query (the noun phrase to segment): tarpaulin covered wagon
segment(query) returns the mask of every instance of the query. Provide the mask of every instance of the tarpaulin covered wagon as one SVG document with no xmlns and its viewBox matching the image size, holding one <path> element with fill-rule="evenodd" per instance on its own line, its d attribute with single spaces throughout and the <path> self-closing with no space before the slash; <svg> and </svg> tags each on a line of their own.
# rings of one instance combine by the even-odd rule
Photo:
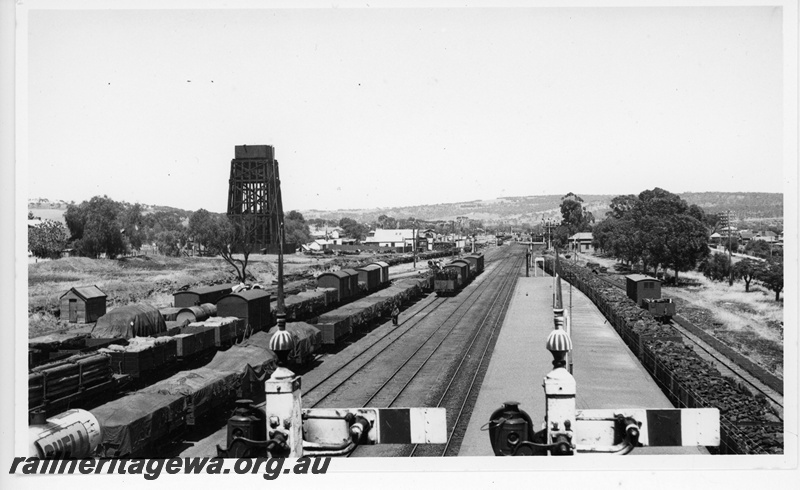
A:
<svg viewBox="0 0 800 490">
<path fill-rule="evenodd" d="M 167 328 L 165 320 L 157 308 L 146 304 L 138 304 L 118 307 L 99 318 L 91 333 L 93 338 L 116 338 L 129 339 L 135 337 L 144 337 L 166 332 Z"/>
</svg>

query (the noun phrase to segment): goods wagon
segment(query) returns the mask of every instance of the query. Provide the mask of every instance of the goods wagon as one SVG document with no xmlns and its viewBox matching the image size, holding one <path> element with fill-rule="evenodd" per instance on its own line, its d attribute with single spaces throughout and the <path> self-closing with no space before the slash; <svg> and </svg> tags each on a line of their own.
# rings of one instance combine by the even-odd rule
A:
<svg viewBox="0 0 800 490">
<path fill-rule="evenodd" d="M 355 277 L 355 289 L 353 286 L 353 275 L 343 270 L 321 273 L 317 278 L 317 284 L 319 288 L 330 288 L 336 290 L 336 301 L 342 303 L 346 301 L 356 294 L 357 288 L 358 276 L 356 272 Z"/>
<path fill-rule="evenodd" d="M 651 313 L 652 317 L 663 319 L 668 319 L 675 315 L 675 305 L 671 299 L 661 299 L 661 281 L 652 277 L 640 274 L 631 274 L 626 277 L 626 288 L 627 296 L 639 306 Z"/>
<path fill-rule="evenodd" d="M 347 300 L 351 300 L 360 295 L 360 292 L 358 284 L 359 280 L 359 276 L 358 272 L 354 269 L 343 269 L 339 271 L 349 276 L 348 281 L 348 287 L 350 294 Z"/>
<path fill-rule="evenodd" d="M 274 371 L 277 358 L 273 352 L 268 349 L 269 337 L 265 332 L 259 332 L 249 339 L 223 352 L 218 352 L 210 363 L 205 367 L 179 373 L 158 383 L 90 410 L 100 426 L 102 437 L 97 450 L 97 457 L 135 457 L 144 455 L 148 450 L 172 439 L 188 426 L 196 425 L 200 418 L 217 409 L 228 408 L 236 399 L 245 398 L 264 401 L 263 379 Z"/>
<path fill-rule="evenodd" d="M 139 336 L 147 336 L 166 333 L 166 323 L 158 309 L 146 304 L 134 304 L 115 308 L 98 319 L 91 333 L 92 338 L 113 339 L 128 339 Z"/>
<path fill-rule="evenodd" d="M 365 292 L 370 293 L 378 290 L 382 286 L 381 277 L 382 271 L 380 266 L 375 264 L 371 264 L 357 269 L 358 275 L 359 287 Z"/>
<path fill-rule="evenodd" d="M 457 293 L 466 283 L 470 279 L 469 264 L 462 260 L 456 260 L 442 267 L 442 269 L 436 272 L 434 276 L 434 290 L 437 295 L 445 295 Z"/>
<path fill-rule="evenodd" d="M 470 263 L 471 267 L 471 272 L 473 277 L 483 272 L 484 268 L 484 259 L 483 255 L 475 254 L 470 255 L 465 255 L 462 259 Z"/>
<path fill-rule="evenodd" d="M 249 326 L 250 330 L 256 332 L 268 329 L 271 323 L 270 306 L 270 294 L 260 289 L 252 289 L 229 294 L 220 299 L 217 303 L 217 315 L 221 317 L 237 317 L 243 319 L 246 327 Z"/>
<path fill-rule="evenodd" d="M 467 282 L 475 276 L 475 272 L 470 262 L 464 259 L 458 259 L 451 261 L 449 265 L 454 265 L 461 264 L 466 267 L 465 279 L 464 282 Z"/>
<path fill-rule="evenodd" d="M 381 284 L 387 284 L 390 282 L 389 275 L 389 264 L 383 261 L 379 261 L 369 264 L 372 265 L 378 265 L 381 269 Z"/>
<path fill-rule="evenodd" d="M 209 340 L 213 338 L 213 346 L 216 348 L 226 348 L 234 343 L 245 335 L 245 320 L 237 317 L 210 317 L 205 320 L 191 323 L 182 332 L 198 332 L 209 331 L 214 334 L 209 336 Z"/>
</svg>

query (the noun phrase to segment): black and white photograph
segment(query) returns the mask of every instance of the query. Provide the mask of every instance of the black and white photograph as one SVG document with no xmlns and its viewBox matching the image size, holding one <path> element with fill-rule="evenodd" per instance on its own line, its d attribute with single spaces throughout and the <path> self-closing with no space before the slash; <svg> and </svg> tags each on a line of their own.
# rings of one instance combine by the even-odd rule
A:
<svg viewBox="0 0 800 490">
<path fill-rule="evenodd" d="M 797 342 L 798 2 L 431 1 L 427 2 L 28 0 L 3 3 L 3 215 L 3 447 L 3 488 L 124 483 L 135 485 L 276 484 L 349 488 L 355 485 L 424 486 L 579 485 L 594 488 L 739 488 L 796 481 L 798 460 Z"/>
</svg>

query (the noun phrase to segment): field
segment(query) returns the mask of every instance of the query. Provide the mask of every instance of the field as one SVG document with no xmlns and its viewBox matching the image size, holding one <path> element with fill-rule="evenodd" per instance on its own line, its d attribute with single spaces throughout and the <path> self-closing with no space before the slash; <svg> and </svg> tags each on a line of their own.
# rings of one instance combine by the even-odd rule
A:
<svg viewBox="0 0 800 490">
<path fill-rule="evenodd" d="M 172 294 L 183 285 L 195 286 L 237 282 L 233 268 L 219 257 L 186 257 L 174 258 L 161 255 L 140 255 L 113 260 L 74 257 L 28 263 L 28 294 L 29 338 L 76 326 L 58 318 L 59 298 L 72 287 L 97 285 L 108 297 L 107 308 L 139 302 L 144 302 L 157 306 L 169 306 L 172 302 Z M 314 276 L 324 270 L 350 267 L 360 262 L 380 260 L 379 256 L 372 255 L 339 257 L 321 256 L 290 255 L 285 258 L 286 290 L 290 293 L 299 290 L 311 282 Z M 253 254 L 247 269 L 258 284 L 270 288 L 277 277 L 277 255 Z"/>
<path fill-rule="evenodd" d="M 778 302 L 774 301 L 774 293 L 759 285 L 751 283 L 750 292 L 745 292 L 744 282 L 736 282 L 730 287 L 727 282 L 720 283 L 712 282 L 697 272 L 680 272 L 681 285 L 662 288 L 663 296 L 672 298 L 676 305 L 676 311 L 686 319 L 760 366 L 777 376 L 783 378 L 783 301 Z M 592 254 L 579 254 L 579 260 L 597 262 L 609 268 L 609 273 L 613 273 L 615 260 Z"/>
</svg>

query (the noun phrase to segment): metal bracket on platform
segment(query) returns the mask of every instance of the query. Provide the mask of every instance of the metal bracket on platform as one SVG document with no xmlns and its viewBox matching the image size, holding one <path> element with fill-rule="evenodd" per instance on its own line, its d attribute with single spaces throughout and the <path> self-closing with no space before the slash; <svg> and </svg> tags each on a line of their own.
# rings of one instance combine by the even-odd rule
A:
<svg viewBox="0 0 800 490">
<path fill-rule="evenodd" d="M 252 408 L 253 414 L 247 412 L 247 403 L 241 403 L 239 411 L 228 421 L 228 450 L 218 447 L 218 454 L 223 457 L 263 456 L 265 452 L 272 456 L 292 457 L 311 456 L 336 456 L 350 454 L 358 445 L 391 444 L 443 444 L 447 442 L 446 423 L 446 412 L 444 408 L 318 408 L 302 409 L 301 387 L 300 377 L 285 368 L 278 368 L 266 383 L 266 403 L 263 411 Z M 252 439 L 251 434 L 266 436 L 267 440 Z M 274 454 L 272 450 L 280 450 L 282 454 Z"/>
<path fill-rule="evenodd" d="M 718 409 L 627 409 L 605 410 L 576 410 L 575 401 L 577 390 L 575 379 L 565 367 L 567 354 L 573 349 L 569 331 L 564 329 L 568 322 L 561 309 L 554 309 L 554 329 L 548 336 L 546 347 L 552 353 L 554 369 L 545 376 L 543 383 L 546 400 L 546 410 L 543 430 L 533 433 L 530 416 L 518 408 L 517 402 L 506 402 L 503 407 L 493 413 L 489 423 L 490 439 L 495 455 L 540 455 L 607 454 L 624 455 L 641 446 L 720 446 L 720 422 Z"/>
</svg>

